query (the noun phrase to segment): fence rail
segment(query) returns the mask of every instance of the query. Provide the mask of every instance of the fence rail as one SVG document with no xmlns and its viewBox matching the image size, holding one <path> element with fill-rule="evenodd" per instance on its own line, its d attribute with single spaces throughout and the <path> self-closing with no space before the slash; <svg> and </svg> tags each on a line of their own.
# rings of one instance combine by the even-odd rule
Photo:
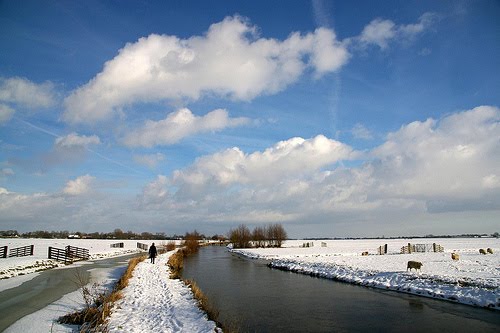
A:
<svg viewBox="0 0 500 333">
<path fill-rule="evenodd" d="M 34 245 L 29 245 L 27 246 L 15 248 L 9 250 L 9 257 L 18 257 L 29 256 L 33 255 L 34 251 Z"/>
<path fill-rule="evenodd" d="M 148 250 L 148 245 L 146 244 L 137 242 L 137 248 L 144 250 L 148 251 L 146 250 Z"/>
<path fill-rule="evenodd" d="M 52 247 L 49 247 L 48 250 L 48 259 L 53 259 L 58 261 L 62 261 L 66 264 L 70 263 L 72 262 L 71 258 L 68 257 L 65 249 L 56 248 Z"/>
<path fill-rule="evenodd" d="M 26 246 L 15 248 L 8 250 L 8 246 L 4 246 L 0 247 L 0 258 L 17 257 L 30 256 L 34 254 L 34 245 L 30 245 Z"/>
<path fill-rule="evenodd" d="M 401 248 L 401 253 L 404 254 L 408 254 L 416 252 L 420 253 L 427 252 L 442 252 L 444 251 L 444 247 L 440 245 L 435 243 L 431 244 L 412 244 L 408 243 L 408 245 Z"/>
<path fill-rule="evenodd" d="M 387 254 L 388 250 L 388 245 L 386 244 L 384 245 L 383 245 L 379 247 L 378 246 L 377 252 L 379 255 L 383 255 Z"/>
<path fill-rule="evenodd" d="M 73 258 L 77 258 L 81 259 L 88 260 L 90 256 L 89 254 L 89 250 L 88 249 L 70 246 L 68 244 L 65 249 L 69 256 Z"/>
<path fill-rule="evenodd" d="M 71 263 L 76 259 L 84 260 L 88 260 L 90 256 L 89 255 L 89 250 L 87 249 L 70 246 L 67 246 L 63 249 L 51 247 L 48 248 L 48 258 L 53 259 L 58 261 L 62 261 L 66 264 Z"/>
</svg>

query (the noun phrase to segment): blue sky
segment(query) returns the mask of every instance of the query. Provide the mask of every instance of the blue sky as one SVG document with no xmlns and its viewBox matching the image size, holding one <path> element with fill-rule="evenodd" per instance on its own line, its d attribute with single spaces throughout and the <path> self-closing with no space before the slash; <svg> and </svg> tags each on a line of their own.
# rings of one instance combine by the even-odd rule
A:
<svg viewBox="0 0 500 333">
<path fill-rule="evenodd" d="M 497 232 L 500 209 L 500 41 L 500 5 L 495 1 L 135 1 L 1 1 L 0 10 L 0 229 L 34 230 L 109 231 L 119 227 L 124 230 L 181 233 L 195 228 L 208 234 L 223 233 L 242 222 L 252 226 L 276 222 L 284 224 L 291 237 L 380 236 Z"/>
</svg>

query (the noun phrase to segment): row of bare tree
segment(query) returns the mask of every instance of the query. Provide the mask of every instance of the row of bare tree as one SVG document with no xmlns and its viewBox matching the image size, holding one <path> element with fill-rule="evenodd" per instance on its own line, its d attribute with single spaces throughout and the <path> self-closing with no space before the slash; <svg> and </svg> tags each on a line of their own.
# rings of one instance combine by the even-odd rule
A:
<svg viewBox="0 0 500 333">
<path fill-rule="evenodd" d="M 234 248 L 265 247 L 281 247 L 283 242 L 288 238 L 287 233 L 282 225 L 277 223 L 278 224 L 272 224 L 265 226 L 256 226 L 251 233 L 250 229 L 246 225 L 242 224 L 235 229 L 231 229 L 229 232 L 229 239 L 233 245 Z"/>
</svg>

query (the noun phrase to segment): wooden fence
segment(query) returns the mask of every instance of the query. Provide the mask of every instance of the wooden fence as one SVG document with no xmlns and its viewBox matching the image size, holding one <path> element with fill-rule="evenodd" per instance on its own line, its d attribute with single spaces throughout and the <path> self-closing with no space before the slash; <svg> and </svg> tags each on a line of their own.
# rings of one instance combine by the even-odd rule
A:
<svg viewBox="0 0 500 333">
<path fill-rule="evenodd" d="M 0 258 L 15 257 L 31 256 L 34 252 L 34 245 L 27 245 L 29 246 L 25 246 L 11 249 L 8 252 L 8 247 L 6 246 L 0 247 Z"/>
<path fill-rule="evenodd" d="M 122 241 L 121 243 L 118 243 L 110 244 L 111 249 L 112 248 L 124 248 L 124 244 Z"/>
<path fill-rule="evenodd" d="M 33 255 L 34 251 L 34 245 L 30 245 L 26 246 L 12 249 L 9 250 L 9 257 L 18 257 L 29 256 Z"/>
<path fill-rule="evenodd" d="M 52 247 L 49 247 L 48 250 L 48 259 L 53 259 L 59 261 L 63 261 L 65 264 L 72 263 L 72 259 L 69 257 L 68 257 L 65 249 L 56 248 Z"/>
<path fill-rule="evenodd" d="M 148 250 L 148 245 L 146 244 L 137 242 L 137 248 L 144 250 L 148 251 L 146 250 Z"/>
<path fill-rule="evenodd" d="M 383 255 L 387 254 L 388 249 L 388 245 L 386 243 L 385 245 L 378 247 L 377 252 L 379 255 Z"/>
<path fill-rule="evenodd" d="M 70 246 L 69 245 L 65 248 L 68 254 L 68 256 L 72 256 L 70 257 L 86 260 L 88 260 L 90 256 L 89 254 L 89 250 L 88 249 Z"/>
<path fill-rule="evenodd" d="M 412 244 L 408 243 L 408 245 L 401 248 L 401 253 L 404 254 L 408 254 L 417 252 L 421 253 L 426 252 L 442 252 L 444 251 L 444 247 L 440 245 L 435 243 L 431 244 Z"/>
<path fill-rule="evenodd" d="M 63 249 L 51 247 L 48 248 L 48 258 L 53 259 L 58 261 L 62 261 L 66 264 L 71 263 L 76 259 L 84 260 L 88 260 L 90 256 L 89 255 L 89 250 L 87 249 L 70 246 L 66 246 L 65 250 Z"/>
</svg>

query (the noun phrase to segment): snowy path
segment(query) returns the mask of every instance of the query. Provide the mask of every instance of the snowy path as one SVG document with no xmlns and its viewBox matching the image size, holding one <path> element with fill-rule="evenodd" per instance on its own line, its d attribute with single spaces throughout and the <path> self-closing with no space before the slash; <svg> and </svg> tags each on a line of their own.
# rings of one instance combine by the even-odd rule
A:
<svg viewBox="0 0 500 333">
<path fill-rule="evenodd" d="M 206 315 L 199 309 L 190 289 L 180 280 L 173 280 L 169 278 L 169 270 L 166 264 L 170 255 L 175 252 L 169 252 L 158 257 L 154 265 L 150 263 L 148 259 L 137 265 L 127 287 L 123 291 L 123 298 L 116 303 L 112 314 L 109 319 L 109 332 L 213 332 L 217 329 L 214 322 L 208 320 Z"/>
</svg>

